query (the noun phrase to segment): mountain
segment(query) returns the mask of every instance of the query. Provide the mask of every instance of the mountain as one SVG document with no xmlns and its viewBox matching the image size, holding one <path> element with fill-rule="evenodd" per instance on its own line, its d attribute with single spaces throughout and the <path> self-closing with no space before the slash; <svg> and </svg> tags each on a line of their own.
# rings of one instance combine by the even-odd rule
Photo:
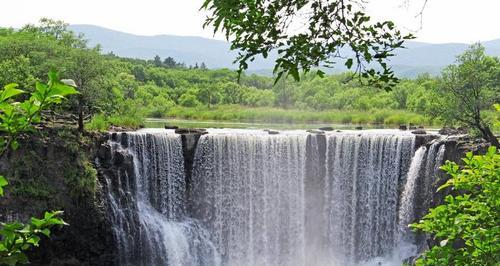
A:
<svg viewBox="0 0 500 266">
<path fill-rule="evenodd" d="M 100 44 L 104 53 L 112 52 L 118 56 L 135 58 L 152 59 L 156 54 L 163 58 L 169 56 L 188 65 L 204 62 L 210 68 L 237 68 L 233 63 L 237 53 L 229 49 L 228 42 L 199 37 L 166 35 L 144 36 L 126 33 L 92 25 L 71 25 L 70 29 L 77 33 L 83 33 L 88 40 L 90 45 Z M 398 50 L 395 57 L 391 58 L 390 63 L 397 74 L 404 77 L 413 77 L 423 73 L 438 74 L 442 68 L 454 62 L 457 55 L 461 54 L 470 45 L 462 43 L 456 43 L 434 44 L 421 42 L 409 41 L 404 45 L 408 48 Z M 270 74 L 276 55 L 271 54 L 268 59 L 259 58 L 249 65 L 249 73 Z M 500 57 L 500 39 L 484 42 L 487 54 Z M 333 72 L 345 71 L 344 67 L 340 64 Z"/>
</svg>

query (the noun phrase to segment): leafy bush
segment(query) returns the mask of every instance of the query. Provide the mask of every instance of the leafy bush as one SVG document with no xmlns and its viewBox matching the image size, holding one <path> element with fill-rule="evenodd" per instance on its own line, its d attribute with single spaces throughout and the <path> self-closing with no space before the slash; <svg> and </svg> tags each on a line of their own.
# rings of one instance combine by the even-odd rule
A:
<svg viewBox="0 0 500 266">
<path fill-rule="evenodd" d="M 463 160 L 465 164 L 461 169 L 456 163 L 448 162 L 440 168 L 448 173 L 451 177 L 439 190 L 450 187 L 455 196 L 451 195 L 446 196 L 444 204 L 430 210 L 428 214 L 420 221 L 409 226 L 419 231 L 429 233 L 440 244 L 433 247 L 417 260 L 417 265 L 498 265 L 500 258 L 500 153 L 492 146 L 485 155 L 476 156 L 469 152 Z"/>
<path fill-rule="evenodd" d="M 47 84 L 39 82 L 36 83 L 35 91 L 31 93 L 29 97 L 21 102 L 15 101 L 15 97 L 26 93 L 25 91 L 18 89 L 18 85 L 13 83 L 6 85 L 0 92 L 0 131 L 4 134 L 0 136 L 0 156 L 4 155 L 8 149 L 17 149 L 19 145 L 17 141 L 18 135 L 33 129 L 33 124 L 41 121 L 42 115 L 42 111 L 51 107 L 56 104 L 60 104 L 66 96 L 78 93 L 75 89 L 60 82 L 58 76 L 54 71 L 49 74 L 49 81 Z M 15 265 L 19 263 L 28 263 L 28 259 L 25 252 L 34 246 L 38 246 L 42 235 L 50 236 L 50 228 L 56 225 L 67 225 L 60 217 L 62 213 L 61 211 L 55 211 L 53 212 L 46 212 L 42 219 L 32 218 L 28 224 L 23 224 L 18 222 L 6 223 L 0 223 L 0 264 Z M 3 196 L 4 191 L 4 187 L 8 185 L 7 179 L 0 175 L 0 196 Z"/>
</svg>

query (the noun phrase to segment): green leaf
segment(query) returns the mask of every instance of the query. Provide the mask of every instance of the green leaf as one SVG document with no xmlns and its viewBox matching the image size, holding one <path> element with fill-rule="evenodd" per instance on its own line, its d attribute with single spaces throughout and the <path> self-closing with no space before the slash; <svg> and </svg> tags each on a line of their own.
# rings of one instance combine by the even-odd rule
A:
<svg viewBox="0 0 500 266">
<path fill-rule="evenodd" d="M 4 194 L 4 187 L 8 185 L 8 183 L 7 179 L 3 176 L 0 175 L 0 196 L 3 196 Z"/>
<path fill-rule="evenodd" d="M 11 145 L 12 150 L 17 150 L 19 148 L 19 144 L 17 140 L 14 140 L 12 141 L 10 147 Z"/>
<path fill-rule="evenodd" d="M 4 89 L 0 96 L 0 101 L 4 101 L 15 96 L 26 92 L 22 91 L 24 90 L 17 89 L 18 85 L 14 83 L 12 83 L 5 86 L 4 85 Z"/>
<path fill-rule="evenodd" d="M 352 58 L 348 58 L 350 59 L 346 60 L 345 64 L 349 70 L 352 66 L 353 64 L 353 59 Z"/>
</svg>

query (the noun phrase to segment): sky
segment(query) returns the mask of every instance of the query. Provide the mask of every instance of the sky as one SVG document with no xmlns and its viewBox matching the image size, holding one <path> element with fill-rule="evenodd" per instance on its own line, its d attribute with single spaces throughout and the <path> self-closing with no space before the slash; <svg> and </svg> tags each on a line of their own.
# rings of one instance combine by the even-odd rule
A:
<svg viewBox="0 0 500 266">
<path fill-rule="evenodd" d="M 202 28 L 204 13 L 198 10 L 204 0 L 56 0 L 0 0 L 0 26 L 17 28 L 28 23 L 36 23 L 41 17 L 45 17 L 61 20 L 71 24 L 91 24 L 140 35 L 148 35 L 169 34 L 185 36 L 199 36 L 218 39 L 224 39 L 221 35 L 214 36 L 212 30 Z M 425 0 L 370 0 L 365 10 L 374 19 L 395 21 L 400 28 L 417 36 L 417 41 L 436 43 L 458 42 L 469 43 L 480 41 L 486 41 L 500 38 L 500 0 L 428 0 L 422 17 L 417 16 Z"/>
</svg>

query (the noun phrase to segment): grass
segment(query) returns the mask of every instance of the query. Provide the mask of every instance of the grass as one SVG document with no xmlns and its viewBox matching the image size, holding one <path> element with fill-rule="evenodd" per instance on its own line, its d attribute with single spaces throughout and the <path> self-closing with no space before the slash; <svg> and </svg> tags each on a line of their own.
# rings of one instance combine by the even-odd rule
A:
<svg viewBox="0 0 500 266">
<path fill-rule="evenodd" d="M 98 114 L 93 117 L 91 121 L 85 125 L 86 129 L 90 130 L 107 131 L 112 126 L 119 126 L 132 129 L 136 129 L 142 127 L 144 123 L 144 118 L 135 116 L 119 116 L 117 115 L 107 116 L 103 114 Z"/>
<path fill-rule="evenodd" d="M 203 107 L 188 108 L 184 107 L 173 107 L 166 115 L 170 118 L 204 120 L 227 121 L 262 122 L 271 123 L 342 123 L 365 124 L 378 124 L 393 125 L 410 124 L 432 126 L 434 121 L 422 115 L 403 110 L 396 110 L 382 109 L 365 111 L 345 110 L 337 110 L 317 111 L 275 108 L 266 108 L 268 107 L 254 108 L 244 107 L 236 105 L 221 105 L 210 109 Z"/>
</svg>

